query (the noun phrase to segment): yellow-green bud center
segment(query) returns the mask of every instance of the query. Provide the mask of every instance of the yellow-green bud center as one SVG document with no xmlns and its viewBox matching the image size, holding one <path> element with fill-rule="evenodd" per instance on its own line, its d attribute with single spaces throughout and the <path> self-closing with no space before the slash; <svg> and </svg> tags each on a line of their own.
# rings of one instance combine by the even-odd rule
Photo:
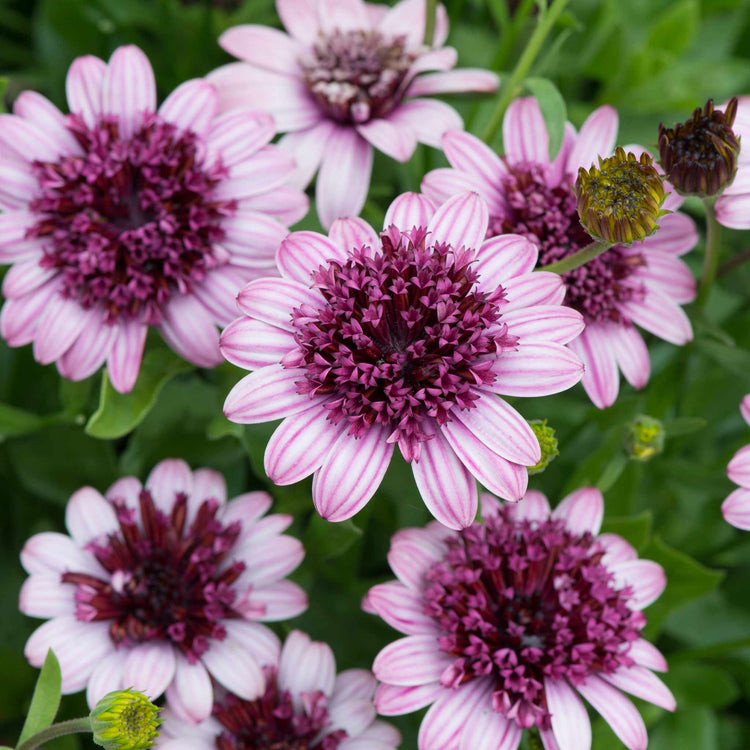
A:
<svg viewBox="0 0 750 750">
<path fill-rule="evenodd" d="M 556 438 L 554 429 L 547 424 L 547 419 L 543 420 L 532 420 L 529 423 L 539 443 L 541 451 L 541 460 L 535 465 L 527 469 L 530 475 L 543 472 L 556 456 L 559 455 L 558 442 Z"/>
<path fill-rule="evenodd" d="M 108 750 L 144 750 L 151 747 L 158 736 L 159 716 L 159 709 L 142 693 L 129 689 L 109 693 L 100 700 L 90 714 L 94 742 Z"/>
<path fill-rule="evenodd" d="M 579 217 L 582 224 L 591 236 L 607 243 L 629 245 L 636 241 L 641 241 L 656 230 L 658 218 L 664 213 L 661 208 L 666 196 L 662 179 L 655 167 L 652 158 L 645 151 L 639 158 L 618 146 L 613 156 L 606 159 L 599 158 L 599 167 L 580 168 L 575 187 Z"/>
<path fill-rule="evenodd" d="M 654 456 L 662 452 L 664 443 L 665 431 L 662 423 L 658 419 L 645 415 L 639 415 L 628 425 L 625 440 L 625 447 L 631 458 L 641 461 L 648 461 Z"/>
</svg>

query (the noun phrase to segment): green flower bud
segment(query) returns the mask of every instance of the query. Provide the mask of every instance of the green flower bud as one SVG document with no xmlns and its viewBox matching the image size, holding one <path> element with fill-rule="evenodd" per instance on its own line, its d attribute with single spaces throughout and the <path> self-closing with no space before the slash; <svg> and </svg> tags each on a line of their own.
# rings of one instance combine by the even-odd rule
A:
<svg viewBox="0 0 750 750">
<path fill-rule="evenodd" d="M 627 427 L 625 439 L 625 447 L 630 457 L 635 460 L 642 461 L 647 461 L 663 451 L 665 432 L 662 421 L 646 415 L 638 415 Z"/>
<path fill-rule="evenodd" d="M 555 432 L 553 428 L 547 425 L 547 420 L 533 420 L 528 423 L 538 440 L 541 450 L 541 460 L 535 465 L 528 468 L 528 473 L 531 475 L 543 472 L 556 456 L 559 455 L 558 442 L 555 436 Z"/>
<path fill-rule="evenodd" d="M 131 689 L 109 692 L 97 704 L 90 714 L 94 742 L 108 750 L 144 750 L 151 747 L 158 736 L 159 714 L 160 709 L 156 706 L 143 694 Z"/>
<path fill-rule="evenodd" d="M 618 147 L 613 156 L 606 159 L 599 158 L 599 167 L 580 168 L 575 188 L 579 218 L 586 231 L 594 238 L 610 245 L 617 244 L 629 245 L 636 241 L 642 241 L 658 228 L 657 219 L 665 213 L 660 209 L 666 197 L 662 178 L 654 166 L 652 157 L 645 152 L 638 158 L 632 153 L 626 153 L 622 147 Z"/>
</svg>

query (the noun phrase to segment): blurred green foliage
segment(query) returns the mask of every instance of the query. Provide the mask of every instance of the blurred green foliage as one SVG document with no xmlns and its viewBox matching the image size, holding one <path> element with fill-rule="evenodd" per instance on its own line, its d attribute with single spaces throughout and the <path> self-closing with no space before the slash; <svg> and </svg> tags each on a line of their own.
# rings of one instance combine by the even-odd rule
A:
<svg viewBox="0 0 750 750">
<path fill-rule="evenodd" d="M 640 702 L 654 750 L 741 750 L 750 746 L 750 596 L 750 537 L 724 523 L 718 507 L 733 486 L 725 476 L 726 463 L 750 435 L 738 412 L 739 401 L 750 389 L 750 263 L 721 276 L 703 314 L 691 309 L 696 341 L 681 349 L 650 339 L 653 373 L 647 389 L 637 393 L 624 384 L 618 403 L 603 412 L 593 408 L 580 387 L 562 396 L 518 402 L 526 419 L 547 419 L 559 438 L 560 457 L 530 483 L 556 502 L 567 492 L 586 483 L 601 487 L 607 502 L 605 530 L 622 534 L 646 557 L 664 564 L 670 582 L 663 597 L 647 611 L 649 635 L 668 656 L 672 669 L 666 677 L 680 704 L 674 716 Z M 273 487 L 262 472 L 263 447 L 274 425 L 241 428 L 220 415 L 224 396 L 242 373 L 229 365 L 198 373 L 158 346 L 149 354 L 134 394 L 122 398 L 99 374 L 79 385 L 60 380 L 53 367 L 39 367 L 27 347 L 12 351 L 0 343 L 0 473 L 4 490 L 0 545 L 0 744 L 15 743 L 28 707 L 35 675 L 22 658 L 23 644 L 36 623 L 17 613 L 17 595 L 24 576 L 17 557 L 26 539 L 37 531 L 63 528 L 64 503 L 76 488 L 88 484 L 103 490 L 118 476 L 133 473 L 144 476 L 158 460 L 172 455 L 225 472 L 232 493 L 263 487 L 273 493 L 279 510 L 296 515 L 292 531 L 306 543 L 307 559 L 294 576 L 310 593 L 310 611 L 277 629 L 282 633 L 299 626 L 333 645 L 340 667 L 366 666 L 395 633 L 378 619 L 360 611 L 360 599 L 371 585 L 392 577 L 385 560 L 391 535 L 397 528 L 429 521 L 405 463 L 395 459 L 376 498 L 351 522 L 330 527 L 312 511 L 309 480 L 290 487 Z M 572 0 L 529 73 L 524 90 L 540 97 L 556 149 L 566 116 L 578 126 L 595 107 L 608 102 L 620 110 L 620 143 L 655 144 L 658 123 L 683 119 L 710 96 L 718 102 L 750 90 L 750 1 L 741 0 Z M 222 30 L 239 23 L 279 24 L 271 0 L 219 3 L 166 0 L 0 0 L 0 75 L 9 79 L 5 102 L 30 86 L 64 106 L 64 75 L 73 58 L 86 53 L 106 57 L 121 43 L 140 44 L 152 61 L 162 97 L 185 79 L 201 75 L 230 60 L 215 43 Z M 453 27 L 448 41 L 458 49 L 461 66 L 493 67 L 506 79 L 533 30 L 538 5 L 532 0 L 446 0 Z M 441 154 L 421 146 L 409 164 L 400 165 L 378 154 L 365 218 L 377 225 L 395 194 L 418 187 L 424 171 L 444 163 Z M 646 464 L 627 459 L 623 444 L 627 423 L 640 413 L 660 418 L 668 431 L 664 451 Z M 480 133 L 493 111 L 493 99 L 453 98 L 472 132 Z M 724 262 L 748 245 L 748 233 L 726 231 L 721 256 Z M 420 716 L 398 719 L 406 750 L 414 750 Z M 603 721 L 596 720 L 595 749 L 622 747 Z M 86 712 L 81 695 L 64 697 L 60 719 Z M 84 746 L 68 737 L 48 746 L 62 750 Z M 685 204 L 703 227 L 700 205 Z M 687 260 L 699 269 L 701 246 Z M 313 213 L 301 226 L 319 227 Z"/>
</svg>

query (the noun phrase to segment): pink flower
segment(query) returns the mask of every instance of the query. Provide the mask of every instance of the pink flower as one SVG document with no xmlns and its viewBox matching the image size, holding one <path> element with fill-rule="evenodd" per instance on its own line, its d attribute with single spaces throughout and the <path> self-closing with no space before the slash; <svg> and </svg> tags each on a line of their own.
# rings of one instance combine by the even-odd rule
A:
<svg viewBox="0 0 750 750">
<path fill-rule="evenodd" d="M 750 530 L 750 443 L 738 450 L 727 467 L 727 474 L 730 480 L 739 485 L 739 488 L 733 491 L 722 504 L 722 512 L 726 521 L 736 527 L 745 530 Z M 743 398 L 740 407 L 741 415 L 750 426 L 750 393 Z"/>
<path fill-rule="evenodd" d="M 438 148 L 444 131 L 463 128 L 461 117 L 446 103 L 423 97 L 435 94 L 496 90 L 497 75 L 484 70 L 452 70 L 458 58 L 455 49 L 443 46 L 448 34 L 448 19 L 442 4 L 438 8 L 433 48 L 424 46 L 425 0 L 402 0 L 392 7 L 355 0 L 276 0 L 277 11 L 289 34 L 264 26 L 246 25 L 229 29 L 218 41 L 224 49 L 242 61 L 221 67 L 207 77 L 220 91 L 222 107 L 249 106 L 271 112 L 279 131 L 290 133 L 278 144 L 298 159 L 297 185 L 306 186 L 320 167 L 316 188 L 316 206 L 321 222 L 327 229 L 335 218 L 358 215 L 365 202 L 372 168 L 373 147 L 402 162 L 409 161 L 418 141 Z"/>
<path fill-rule="evenodd" d="M 282 648 L 277 638 L 272 656 L 265 665 L 266 691 L 251 702 L 220 688 L 210 718 L 197 725 L 182 720 L 168 708 L 157 747 L 161 750 L 238 750 L 245 748 L 308 748 L 312 750 L 393 750 L 400 743 L 400 734 L 392 725 L 377 720 L 373 702 L 376 681 L 368 670 L 352 669 L 337 674 L 333 652 L 326 643 L 312 641 L 305 633 L 295 630 L 288 635 Z"/>
<path fill-rule="evenodd" d="M 72 114 L 66 116 L 41 95 L 26 91 L 15 100 L 14 115 L 0 115 L 0 240 L 0 262 L 12 263 L 1 288 L 7 300 L 0 316 L 0 331 L 10 347 L 33 343 L 34 357 L 44 365 L 55 361 L 62 376 L 75 380 L 87 378 L 106 361 L 111 382 L 118 391 L 129 392 L 136 381 L 149 326 L 156 326 L 172 349 L 198 366 L 213 367 L 221 362 L 216 325 L 225 326 L 236 314 L 233 295 L 248 280 L 273 272 L 273 253 L 291 224 L 307 212 L 307 198 L 299 191 L 283 186 L 294 170 L 293 159 L 269 143 L 274 133 L 272 117 L 245 109 L 218 116 L 218 96 L 212 85 L 198 78 L 181 84 L 157 110 L 154 75 L 148 60 L 137 47 L 127 46 L 115 50 L 108 64 L 92 56 L 75 59 L 67 75 L 67 95 Z"/>
<path fill-rule="evenodd" d="M 739 97 L 737 112 L 732 129 L 735 135 L 740 138 L 741 146 L 737 161 L 737 170 L 733 182 L 722 192 L 715 205 L 716 219 L 724 226 L 735 229 L 750 229 L 750 149 L 746 148 L 750 141 L 750 96 Z"/>
<path fill-rule="evenodd" d="M 307 598 L 301 588 L 283 578 L 298 566 L 304 554 L 300 541 L 282 534 L 293 519 L 286 515 L 263 516 L 271 504 L 270 496 L 260 491 L 241 495 L 227 503 L 224 477 L 208 468 L 192 472 L 182 460 L 170 459 L 157 464 L 144 486 L 134 477 L 119 479 L 103 496 L 88 486 L 73 494 L 66 509 L 66 524 L 71 536 L 50 532 L 37 534 L 26 543 L 20 558 L 29 575 L 20 592 L 20 610 L 30 616 L 51 619 L 36 630 L 26 644 L 25 655 L 34 666 L 42 665 L 48 649 L 53 648 L 61 664 L 64 694 L 87 688 L 87 699 L 91 707 L 107 692 L 133 686 L 153 699 L 165 692 L 172 709 L 188 721 L 200 721 L 210 715 L 214 692 L 211 679 L 245 699 L 254 700 L 263 694 L 267 685 L 261 666 L 271 661 L 277 652 L 276 636 L 260 622 L 290 618 L 307 609 Z"/>
<path fill-rule="evenodd" d="M 503 132 L 505 154 L 502 158 L 475 137 L 463 132 L 447 133 L 442 141 L 445 153 L 453 168 L 438 169 L 426 174 L 421 187 L 436 202 L 467 189 L 476 190 L 487 200 L 490 210 L 489 236 L 510 231 L 525 236 L 538 246 L 540 267 L 571 255 L 592 241 L 579 222 L 573 186 L 580 166 L 588 168 L 598 155 L 609 156 L 615 143 L 618 121 L 615 109 L 604 105 L 589 116 L 578 134 L 568 123 L 563 144 L 556 158 L 549 160 L 547 131 L 538 104 L 534 98 L 520 98 L 511 104 L 504 119 Z M 585 332 L 570 345 L 585 363 L 584 388 L 596 406 L 603 409 L 615 402 L 619 388 L 619 370 L 636 389 L 645 386 L 651 373 L 648 351 L 636 325 L 672 343 L 682 345 L 692 338 L 691 324 L 680 306 L 695 298 L 695 281 L 688 267 L 678 258 L 695 246 L 698 237 L 693 221 L 682 213 L 672 213 L 660 219 L 660 227 L 654 235 L 630 247 L 616 246 L 582 267 L 562 275 L 567 289 L 565 303 L 583 314 L 586 324 Z M 672 192 L 663 206 L 675 212 L 684 199 Z M 639 155 L 645 149 L 631 146 L 626 149 Z"/>
<path fill-rule="evenodd" d="M 579 313 L 560 305 L 565 290 L 557 274 L 531 272 L 538 258 L 535 245 L 513 234 L 486 241 L 487 207 L 475 192 L 455 197 L 438 208 L 420 194 L 406 193 L 395 200 L 386 213 L 384 231 L 379 235 L 361 219 L 335 220 L 328 237 L 312 232 L 292 232 L 280 246 L 276 258 L 283 278 L 254 280 L 237 297 L 245 316 L 228 325 L 221 337 L 222 352 L 229 361 L 253 372 L 242 379 L 227 396 L 224 409 L 228 419 L 245 424 L 284 419 L 271 438 L 265 453 L 265 471 L 276 484 L 291 484 L 313 473 L 313 500 L 320 515 L 336 522 L 355 515 L 375 493 L 389 464 L 396 444 L 412 467 L 417 486 L 430 511 L 441 522 L 456 529 L 470 525 L 477 511 L 475 478 L 505 499 L 520 500 L 527 488 L 527 469 L 541 458 L 538 442 L 524 418 L 497 396 L 541 396 L 567 389 L 581 379 L 582 363 L 563 345 L 580 333 L 583 324 Z"/>
<path fill-rule="evenodd" d="M 377 656 L 372 669 L 380 682 L 374 704 L 382 715 L 399 715 L 431 706 L 420 726 L 418 750 L 517 750 L 525 727 L 538 727 L 546 750 L 589 750 L 592 730 L 581 696 L 596 709 L 630 750 L 645 750 L 647 743 L 646 727 L 634 706 L 620 691 L 627 692 L 671 711 L 676 707 L 672 693 L 650 670 L 666 671 L 664 656 L 640 636 L 646 620 L 641 611 L 659 597 L 666 583 L 663 569 L 657 563 L 638 559 L 636 551 L 622 538 L 613 534 L 598 534 L 603 516 L 603 498 L 598 490 L 586 487 L 567 496 L 551 514 L 545 495 L 531 490 L 518 505 L 502 507 L 490 494 L 481 496 L 484 520 L 457 534 L 436 525 L 400 530 L 393 537 L 388 559 L 399 580 L 374 586 L 365 598 L 364 607 L 407 636 L 385 647 Z"/>
</svg>

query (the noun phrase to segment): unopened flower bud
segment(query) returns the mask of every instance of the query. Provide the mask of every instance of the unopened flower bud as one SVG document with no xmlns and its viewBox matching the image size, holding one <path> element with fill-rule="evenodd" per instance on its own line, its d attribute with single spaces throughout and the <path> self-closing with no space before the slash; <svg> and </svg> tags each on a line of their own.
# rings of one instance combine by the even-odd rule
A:
<svg viewBox="0 0 750 750">
<path fill-rule="evenodd" d="M 159 715 L 160 709 L 141 693 L 131 689 L 109 692 L 97 704 L 90 714 L 94 742 L 108 750 L 143 750 L 152 747 L 158 735 Z"/>
<path fill-rule="evenodd" d="M 582 225 L 592 237 L 611 245 L 618 244 L 629 245 L 636 241 L 641 241 L 658 229 L 657 220 L 664 213 L 661 208 L 666 196 L 661 175 L 657 171 L 652 158 L 645 152 L 638 158 L 631 152 L 626 153 L 622 147 L 618 147 L 613 156 L 605 159 L 599 158 L 599 167 L 592 166 L 589 170 L 580 167 L 575 186 L 578 213 Z"/>
<path fill-rule="evenodd" d="M 664 444 L 665 431 L 661 421 L 647 415 L 639 415 L 628 425 L 625 440 L 625 447 L 631 458 L 641 461 L 648 461 L 654 456 L 662 452 Z"/>
<path fill-rule="evenodd" d="M 724 111 L 714 109 L 713 100 L 709 99 L 704 108 L 697 108 L 690 119 L 671 128 L 665 128 L 663 122 L 659 127 L 659 144 L 660 160 L 667 178 L 680 194 L 704 197 L 715 196 L 733 181 L 737 168 L 737 160 L 740 149 L 740 141 L 732 129 L 737 110 L 738 99 L 734 97 L 727 105 Z"/>
<path fill-rule="evenodd" d="M 539 443 L 541 451 L 541 459 L 537 464 L 528 468 L 528 473 L 531 475 L 543 472 L 559 453 L 558 446 L 558 442 L 555 436 L 555 432 L 553 428 L 547 425 L 547 419 L 543 420 L 531 420 L 529 424 Z"/>
</svg>

